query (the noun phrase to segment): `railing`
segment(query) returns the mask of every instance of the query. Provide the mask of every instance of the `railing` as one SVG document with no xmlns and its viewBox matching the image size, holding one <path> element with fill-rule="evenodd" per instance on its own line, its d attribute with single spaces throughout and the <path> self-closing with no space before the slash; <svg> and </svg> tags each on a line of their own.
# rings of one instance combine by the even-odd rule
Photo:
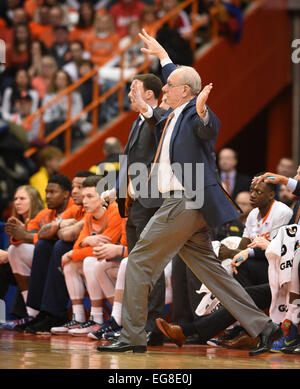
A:
<svg viewBox="0 0 300 389">
<path fill-rule="evenodd" d="M 120 79 L 115 85 L 99 96 L 100 89 L 98 77 L 101 66 L 97 66 L 87 74 L 58 94 L 46 104 L 39 108 L 36 112 L 25 118 L 22 124 L 26 128 L 35 120 L 39 117 L 40 122 L 39 131 L 39 137 L 48 143 L 64 132 L 64 150 L 65 156 L 69 156 L 71 152 L 71 140 L 72 136 L 71 127 L 76 122 L 84 115 L 92 110 L 92 128 L 87 137 L 92 137 L 97 134 L 98 126 L 98 111 L 99 105 L 105 101 L 110 96 L 118 91 L 118 104 L 119 114 L 124 113 L 124 86 L 135 75 L 149 70 L 150 61 L 147 55 L 145 55 L 146 59 L 144 63 L 135 69 L 128 78 L 124 77 L 124 70 L 123 63 L 125 54 L 128 49 L 139 41 L 138 35 L 127 47 L 114 53 L 113 57 L 120 56 Z M 166 15 L 159 19 L 152 27 L 155 32 L 167 22 L 171 23 L 174 16 L 187 7 L 191 6 L 190 21 L 191 19 L 191 29 L 188 37 L 192 49 L 196 49 L 196 35 L 199 28 L 203 26 L 206 22 L 206 18 L 199 18 L 198 11 L 198 0 L 185 0 Z M 67 118 L 65 122 L 45 137 L 45 126 L 43 118 L 43 114 L 47 108 L 56 103 L 64 96 L 68 96 L 68 101 Z M 93 98 L 92 102 L 79 112 L 75 116 L 71 118 L 72 92 L 85 82 L 93 77 Z M 25 156 L 29 157 L 36 152 L 36 148 L 32 147 L 25 152 Z"/>
</svg>

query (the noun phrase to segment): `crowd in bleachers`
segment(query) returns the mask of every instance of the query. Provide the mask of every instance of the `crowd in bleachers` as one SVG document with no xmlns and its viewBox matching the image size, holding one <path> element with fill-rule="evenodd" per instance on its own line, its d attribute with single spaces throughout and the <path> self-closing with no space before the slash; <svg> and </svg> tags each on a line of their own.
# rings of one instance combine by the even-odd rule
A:
<svg viewBox="0 0 300 389">
<path fill-rule="evenodd" d="M 1 2 L 0 37 L 6 44 L 6 65 L 0 76 L 1 114 L 3 119 L 21 124 L 24 118 L 44 104 L 63 88 L 86 72 L 81 66 L 82 62 L 86 64 L 85 60 L 89 60 L 89 67 L 104 66 L 100 73 L 100 81 L 104 90 L 119 78 L 119 60 L 115 53 L 129 44 L 142 28 L 154 34 L 153 24 L 171 10 L 178 4 L 178 0 L 132 0 L 84 1 L 58 0 L 52 1 L 9 0 Z M 193 53 L 189 45 L 191 22 L 189 14 L 183 10 L 174 18 L 174 25 L 166 24 L 157 31 L 157 38 L 167 49 L 173 61 L 188 64 L 193 62 Z M 203 18 L 203 29 L 209 30 L 210 17 L 218 19 L 221 27 L 218 33 L 228 35 L 226 31 L 236 22 L 234 29 L 241 34 L 242 26 L 242 9 L 249 2 L 231 0 L 221 1 L 199 0 L 199 17 Z M 144 61 L 144 56 L 140 51 L 140 41 L 126 53 L 123 66 L 128 73 Z M 80 92 L 73 100 L 77 109 L 86 105 L 86 97 Z M 65 81 L 57 85 L 57 73 L 61 69 L 67 73 Z M 29 143 L 39 134 L 32 130 L 28 136 Z M 50 126 L 50 130 L 58 124 L 54 119 Z M 101 119 L 109 120 L 110 116 Z M 84 133 L 89 131 L 85 126 Z M 157 70 L 153 62 L 153 70 Z"/>
<path fill-rule="evenodd" d="M 88 72 L 96 65 L 100 65 L 100 79 L 104 89 L 116 82 L 120 76 L 119 57 L 111 55 L 119 49 L 127 46 L 143 27 L 150 33 L 154 22 L 175 7 L 177 0 L 67 1 L 46 0 L 36 1 L 8 0 L 2 4 L 0 38 L 7 42 L 7 66 L 1 75 L 2 106 L 0 128 L 0 182 L 2 237 L 9 237 L 9 243 L 3 243 L 0 252 L 0 299 L 4 298 L 10 285 L 16 285 L 16 296 L 10 311 L 14 318 L 2 324 L 2 328 L 34 334 L 85 336 L 95 339 L 117 339 L 122 328 L 122 306 L 127 258 L 130 251 L 125 228 L 126 219 L 121 218 L 116 201 L 105 205 L 96 190 L 100 178 L 112 170 L 119 171 L 119 157 L 124 151 L 118 139 L 108 138 L 104 145 L 105 160 L 99 161 L 88 170 L 78 171 L 71 180 L 59 173 L 63 157 L 63 143 L 59 136 L 52 145 L 45 145 L 39 137 L 39 121 L 30 123 L 25 130 L 21 126 L 24 118 Z M 278 163 L 276 174 L 286 178 L 287 185 L 262 182 L 255 186 L 251 177 L 238 171 L 238 153 L 230 148 L 223 148 L 218 155 L 219 176 L 223 186 L 243 212 L 241 217 L 212 231 L 214 250 L 219 261 L 249 293 L 259 308 L 268 310 L 272 319 L 281 324 L 285 338 L 274 343 L 272 350 L 278 352 L 289 344 L 300 354 L 297 315 L 298 306 L 288 299 L 299 292 L 299 277 L 295 277 L 292 289 L 277 290 L 272 283 L 270 293 L 268 255 L 276 251 L 275 241 L 286 226 L 299 223 L 299 203 L 291 188 L 289 177 L 300 178 L 300 173 L 290 158 L 282 158 Z M 164 304 L 172 304 L 171 320 L 175 325 L 169 325 L 169 338 L 180 346 L 185 342 L 232 347 L 253 347 L 257 344 L 234 319 L 228 317 L 226 311 L 177 255 L 165 269 L 163 276 L 165 285 Z M 247 1 L 203 1 L 199 5 L 199 15 L 207 15 L 207 24 L 217 17 L 219 32 L 238 42 L 242 31 L 242 10 Z M 193 57 L 183 54 L 188 45 L 190 26 L 189 14 L 182 11 L 174 21 L 175 28 L 165 24 L 155 35 L 175 62 L 182 63 L 182 57 L 191 65 Z M 65 121 L 68 108 L 67 99 L 62 99 L 44 112 L 45 133 L 49 134 Z M 92 101 L 92 87 L 88 81 L 72 94 L 71 117 Z M 139 41 L 125 54 L 124 65 L 128 71 L 145 61 Z M 75 139 L 90 131 L 90 117 L 86 114 L 71 130 Z M 31 159 L 24 158 L 23 153 L 30 142 L 41 150 Z M 289 240 L 291 258 L 295 257 L 299 242 Z M 165 335 L 168 323 L 161 318 L 159 327 Z M 87 295 L 91 303 L 88 308 L 83 301 Z M 153 72 L 158 71 L 158 65 L 153 58 Z M 171 45 L 185 43 L 180 50 Z M 107 117 L 102 120 L 108 120 L 111 114 L 106 106 Z M 275 266 L 273 275 L 279 271 Z"/>
<path fill-rule="evenodd" d="M 0 196 L 3 200 L 2 210 L 12 198 L 12 193 L 17 186 L 28 182 L 28 178 L 40 168 L 36 155 L 29 159 L 21 155 L 29 146 L 35 146 L 38 150 L 45 146 L 45 141 L 40 136 L 40 115 L 31 120 L 23 120 L 39 108 L 45 105 L 72 83 L 88 73 L 97 65 L 102 65 L 99 72 L 100 94 L 106 91 L 120 79 L 120 57 L 115 55 L 116 50 L 125 48 L 143 28 L 154 35 L 156 33 L 158 41 L 165 47 L 174 62 L 189 65 L 193 60 L 193 52 L 189 44 L 191 23 L 189 9 L 181 11 L 176 17 L 173 25 L 166 24 L 155 33 L 152 25 L 176 6 L 179 0 L 109 0 L 105 1 L 39 0 L 5 0 L 0 4 L 0 39 L 4 40 L 6 45 L 6 65 L 1 67 L 0 78 L 0 101 L 1 137 L 4 142 L 9 138 L 15 145 L 17 152 L 13 155 L 3 155 L 3 163 L 12 174 L 1 174 Z M 211 37 L 212 20 L 217 18 L 219 27 L 223 25 L 218 34 L 229 36 L 224 25 L 229 28 L 236 16 L 232 12 L 231 8 L 241 13 L 249 1 L 245 0 L 203 0 L 198 2 L 198 17 L 203 18 L 203 28 L 198 35 L 198 46 Z M 68 114 L 68 98 L 66 95 L 44 111 L 43 118 L 45 126 L 44 135 L 48 135 L 65 122 Z M 71 93 L 70 117 L 72 118 L 93 100 L 93 79 L 90 78 Z M 140 50 L 143 42 L 139 41 L 126 52 L 123 63 L 125 77 L 130 75 L 133 69 L 144 62 L 145 56 Z M 92 130 L 92 113 L 83 114 L 72 126 L 72 146 Z M 118 112 L 117 95 L 113 94 L 100 107 L 98 121 L 100 125 L 115 117 Z M 50 144 L 64 150 L 63 133 L 53 139 Z M 156 74 L 161 71 L 156 59 L 152 58 L 150 71 Z M 129 109 L 127 93 L 125 89 L 125 109 Z M 23 174 L 15 174 L 15 170 L 21 167 Z M 240 17 L 239 35 L 242 29 L 241 14 Z"/>
</svg>

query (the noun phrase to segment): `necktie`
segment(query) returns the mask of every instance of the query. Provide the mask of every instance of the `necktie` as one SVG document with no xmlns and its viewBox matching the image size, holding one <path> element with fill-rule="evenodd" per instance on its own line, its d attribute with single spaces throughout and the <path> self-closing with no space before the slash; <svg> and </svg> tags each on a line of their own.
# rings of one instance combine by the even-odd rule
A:
<svg viewBox="0 0 300 389">
<path fill-rule="evenodd" d="M 229 175 L 227 172 L 225 178 L 225 183 L 226 189 L 229 195 L 231 194 L 231 190 L 230 183 Z"/>
<path fill-rule="evenodd" d="M 141 122 L 142 118 L 141 120 L 140 114 L 137 119 L 134 127 L 131 134 L 130 141 L 130 145 L 131 145 L 135 138 L 135 136 L 140 126 Z"/>
<path fill-rule="evenodd" d="M 155 155 L 152 167 L 150 173 L 148 177 L 148 182 L 152 174 L 158 159 L 159 158 L 163 142 L 166 132 L 168 126 L 170 122 L 174 116 L 174 112 L 171 112 L 168 117 L 166 121 L 165 125 L 163 129 L 159 144 Z"/>
</svg>

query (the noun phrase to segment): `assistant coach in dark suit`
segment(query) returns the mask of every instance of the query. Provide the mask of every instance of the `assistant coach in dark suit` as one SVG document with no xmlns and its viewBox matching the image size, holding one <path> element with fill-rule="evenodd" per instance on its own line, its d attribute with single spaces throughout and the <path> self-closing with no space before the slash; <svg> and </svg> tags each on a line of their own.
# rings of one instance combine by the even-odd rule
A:
<svg viewBox="0 0 300 389">
<path fill-rule="evenodd" d="M 116 193 L 119 210 L 121 217 L 128 217 L 126 225 L 126 231 L 128 250 L 129 254 L 138 240 L 141 233 L 148 222 L 153 215 L 162 204 L 162 197 L 151 197 L 151 193 L 147 193 L 147 196 L 143 196 L 135 190 L 134 185 L 131 185 L 129 181 L 134 182 L 135 176 L 129 169 L 135 164 L 140 163 L 144 164 L 147 168 L 147 177 L 156 152 L 156 143 L 154 133 L 154 128 L 151 128 L 143 116 L 139 115 L 137 119 L 133 123 L 131 127 L 128 140 L 123 152 L 127 157 L 127 162 L 121 163 L 119 175 L 116 187 Z M 161 315 L 165 316 L 165 278 L 163 272 L 155 286 L 149 298 L 148 313 L 148 318 L 146 328 L 148 335 L 148 344 L 153 346 L 162 344 L 163 337 L 155 325 L 155 319 Z M 162 82 L 158 77 L 152 74 L 139 74 L 134 77 L 129 95 L 132 110 L 138 112 L 134 102 L 131 98 L 132 89 L 134 85 L 138 86 L 141 91 L 143 100 L 152 107 L 158 119 L 167 112 L 158 106 L 158 101 L 162 87 Z M 127 197 L 120 195 L 121 188 L 128 188 Z"/>
<path fill-rule="evenodd" d="M 157 123 L 155 130 L 159 143 L 155 160 L 159 161 L 158 172 L 158 188 L 166 197 L 163 204 L 150 220 L 141 235 L 139 240 L 129 256 L 126 273 L 122 315 L 122 323 L 123 327 L 119 340 L 108 346 L 98 346 L 97 351 L 129 352 L 146 352 L 146 334 L 144 329 L 147 315 L 147 295 L 169 261 L 178 253 L 194 273 L 221 302 L 241 324 L 252 337 L 260 336 L 260 343 L 258 349 L 250 351 L 253 355 L 269 351 L 274 340 L 282 336 L 281 328 L 272 322 L 269 317 L 259 310 L 247 293 L 233 277 L 228 274 L 215 257 L 209 234 L 210 227 L 217 227 L 240 216 L 216 180 L 213 152 L 220 125 L 219 120 L 210 109 L 205 106 L 212 87 L 211 83 L 201 91 L 201 79 L 197 72 L 191 67 L 176 68 L 161 45 L 143 30 L 143 34 L 139 34 L 147 46 L 142 51 L 159 58 L 163 67 L 163 76 L 167 82 L 163 89 L 167 103 L 171 108 L 171 114 Z M 201 178 L 197 171 L 198 163 L 200 165 Z M 196 191 L 193 201 L 187 198 L 191 196 Z M 202 187 L 197 183 L 203 179 L 204 183 Z M 144 115 L 151 117 L 149 110 Z M 204 202 L 200 201 L 204 192 Z"/>
</svg>

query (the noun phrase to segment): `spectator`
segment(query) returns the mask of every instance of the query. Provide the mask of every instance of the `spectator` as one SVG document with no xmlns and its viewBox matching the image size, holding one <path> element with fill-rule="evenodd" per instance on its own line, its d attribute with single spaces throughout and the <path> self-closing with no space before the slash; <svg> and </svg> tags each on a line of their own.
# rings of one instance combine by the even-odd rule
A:
<svg viewBox="0 0 300 389">
<path fill-rule="evenodd" d="M 80 41 L 72 41 L 69 46 L 70 56 L 70 60 L 63 66 L 63 70 L 67 72 L 70 76 L 73 82 L 75 82 L 80 78 L 79 71 L 79 67 L 83 59 L 89 59 L 90 56 L 89 53 L 84 51 L 84 46 L 82 42 Z"/>
<path fill-rule="evenodd" d="M 30 185 L 34 186 L 39 192 L 44 204 L 46 204 L 46 189 L 48 181 L 51 177 L 59 172 L 63 158 L 63 154 L 60 149 L 53 146 L 48 146 L 43 149 L 39 152 L 39 157 L 41 164 L 40 170 L 30 177 L 29 181 Z"/>
<path fill-rule="evenodd" d="M 91 103 L 93 98 L 93 79 L 92 77 L 88 79 L 82 84 L 77 88 L 78 91 L 81 95 L 83 102 L 84 107 L 85 107 Z M 82 60 L 79 65 L 78 67 L 79 79 L 87 74 L 94 68 L 94 64 L 89 60 Z M 88 120 L 91 121 L 91 117 L 92 113 L 90 111 L 88 115 Z"/>
<path fill-rule="evenodd" d="M 14 197 L 13 206 L 11 216 L 8 220 L 8 223 L 13 222 L 19 224 L 27 225 L 44 207 L 38 191 L 34 187 L 27 185 L 17 187 Z M 9 285 L 17 285 L 17 283 L 8 261 L 8 252 L 0 249 L 0 298 L 3 299 L 8 289 Z M 14 315 L 20 318 L 24 317 L 25 313 L 24 301 L 22 297 L 16 301 L 17 305 L 10 307 Z M 18 320 L 10 323 L 6 323 L 10 326 L 4 328 L 12 329 L 17 324 L 23 324 Z M 12 240 L 11 238 L 11 244 L 18 244 Z"/>
<path fill-rule="evenodd" d="M 115 32 L 112 17 L 108 14 L 97 14 L 95 20 L 93 33 L 89 35 L 86 39 L 85 44 L 85 48 L 91 55 L 91 59 L 94 64 L 99 65 L 103 65 L 112 58 L 118 49 L 119 39 L 121 38 Z"/>
<path fill-rule="evenodd" d="M 238 163 L 238 159 L 237 152 L 230 148 L 223 148 L 218 155 L 218 162 L 220 174 L 221 179 L 228 194 L 234 199 L 239 192 L 244 191 L 249 191 L 251 183 L 251 177 L 238 172 L 236 169 Z"/>
<path fill-rule="evenodd" d="M 80 41 L 84 43 L 86 38 L 93 32 L 93 28 L 95 17 L 95 10 L 91 2 L 89 1 L 84 1 L 80 3 L 79 14 L 79 18 L 78 22 L 70 33 L 70 41 Z"/>
<path fill-rule="evenodd" d="M 244 225 L 245 225 L 247 217 L 252 209 L 252 206 L 250 200 L 250 192 L 246 191 L 243 191 L 238 193 L 235 199 L 235 201 L 242 211 L 242 213 L 239 219 L 243 224 Z"/>
<path fill-rule="evenodd" d="M 6 46 L 8 47 L 12 44 L 13 36 L 13 30 L 16 25 L 21 24 L 28 24 L 29 18 L 27 13 L 25 9 L 23 8 L 16 8 L 13 13 L 12 19 L 12 23 L 8 28 L 6 24 L 0 30 L 0 38 L 4 40 L 6 42 Z"/>
<path fill-rule="evenodd" d="M 43 57 L 46 53 L 46 49 L 42 41 L 38 40 L 34 40 L 31 42 L 30 49 L 30 56 L 28 72 L 29 77 L 31 80 L 38 76 L 42 76 L 42 59 Z"/>
<path fill-rule="evenodd" d="M 15 10 L 21 7 L 22 7 L 22 1 L 20 0 L 5 0 L 7 1 L 2 1 L 0 5 L 0 13 L 6 22 L 8 26 L 11 26 L 13 22 L 13 18 Z"/>
<path fill-rule="evenodd" d="M 37 91 L 30 88 L 30 82 L 28 74 L 26 70 L 20 68 L 16 74 L 14 84 L 12 87 L 7 87 L 4 91 L 1 110 L 2 118 L 7 121 L 15 121 L 13 116 L 17 113 L 16 101 L 21 97 L 29 95 L 31 99 L 32 103 L 31 108 L 31 114 L 37 110 L 39 102 L 39 97 Z"/>
<path fill-rule="evenodd" d="M 143 29 L 145 29 L 147 33 L 155 38 L 156 36 L 156 29 L 154 28 L 154 24 L 156 23 L 158 18 L 157 13 L 157 12 L 154 6 L 146 6 L 142 13 L 141 20 L 142 25 Z"/>
<path fill-rule="evenodd" d="M 82 4 L 87 2 L 91 4 L 93 8 L 94 9 L 98 11 L 103 9 L 112 1 L 108 0 L 83 0 L 83 2 L 80 0 L 68 0 L 66 1 L 69 6 L 69 7 L 73 8 L 77 10 L 79 9 L 80 11 L 80 7 Z"/>
<path fill-rule="evenodd" d="M 49 13 L 49 17 L 50 29 L 46 29 L 39 35 L 39 39 L 42 40 L 46 47 L 49 48 L 54 44 L 55 40 L 55 36 L 54 31 L 55 27 L 59 26 L 64 24 L 64 12 L 61 6 L 54 6 L 50 8 Z"/>
<path fill-rule="evenodd" d="M 47 55 L 42 57 L 41 64 L 41 74 L 37 75 L 33 78 L 31 82 L 31 86 L 38 92 L 40 100 L 43 99 L 47 92 L 50 88 L 54 80 L 55 75 L 57 70 L 57 66 L 56 62 L 52 56 Z"/>
<path fill-rule="evenodd" d="M 183 38 L 180 34 L 176 26 L 174 26 L 166 22 L 157 32 L 157 40 L 164 48 L 169 54 L 169 56 L 174 63 L 184 65 L 188 65 L 186 66 L 192 65 L 193 61 L 193 52 L 187 39 Z"/>
<path fill-rule="evenodd" d="M 145 62 L 145 54 L 141 52 L 141 48 L 145 46 L 142 41 L 138 40 L 137 42 L 126 50 L 124 54 L 122 63 L 124 74 L 123 72 L 123 77 L 128 78 L 133 75 L 141 64 Z M 120 56 L 115 56 L 109 63 L 104 65 L 100 70 L 100 77 L 102 82 L 110 81 L 117 82 L 120 80 L 121 74 L 120 61 L 122 60 Z M 133 41 L 138 35 L 141 31 L 141 25 L 140 21 L 136 20 L 129 23 L 128 28 L 128 34 L 121 39 L 119 43 L 119 49 L 122 50 L 127 48 Z"/>
<path fill-rule="evenodd" d="M 288 177 L 294 177 L 294 176 L 296 173 L 296 169 L 294 163 L 292 159 L 287 157 L 285 157 L 280 159 L 277 166 L 276 171 L 277 174 L 282 175 Z"/>
<path fill-rule="evenodd" d="M 32 97 L 28 94 L 26 95 L 20 95 L 16 100 L 16 111 L 12 116 L 11 121 L 19 125 L 22 125 L 26 131 L 27 139 L 28 143 L 30 143 L 39 137 L 39 120 L 38 118 L 30 120 L 25 120 L 32 112 L 32 108 L 33 104 L 32 101 Z"/>
<path fill-rule="evenodd" d="M 232 40 L 237 43 L 239 42 L 241 37 L 243 25 L 243 21 L 242 12 L 240 7 L 227 1 L 218 0 L 214 0 L 212 4 L 209 9 L 209 11 L 211 22 L 211 35 L 213 39 L 221 35 L 229 37 Z"/>
<path fill-rule="evenodd" d="M 67 26 L 63 25 L 58 25 L 53 28 L 54 37 L 54 41 L 52 45 L 50 46 L 48 51 L 49 53 L 55 60 L 59 69 L 61 68 L 70 60 L 71 56 L 69 49 L 69 32 Z"/>
<path fill-rule="evenodd" d="M 56 102 L 49 106 L 44 112 L 45 131 L 46 135 L 49 134 L 61 125 L 67 120 L 67 116 L 69 103 L 67 94 Z M 45 105 L 61 92 L 71 85 L 72 81 L 68 73 L 62 70 L 58 70 L 55 75 L 55 77 L 49 91 L 45 96 L 41 105 Z M 71 107 L 70 118 L 72 118 L 80 112 L 83 108 L 83 103 L 82 98 L 79 92 L 75 91 L 71 93 L 72 98 Z M 83 131 L 88 132 L 91 128 L 89 124 L 86 131 L 86 115 L 83 115 L 72 127 L 73 131 L 72 138 L 82 135 Z M 62 134 L 52 140 L 51 143 L 52 144 L 63 149 L 63 134 Z"/>
<path fill-rule="evenodd" d="M 25 0 L 24 5 L 24 7 L 31 19 L 32 19 L 35 17 L 35 13 L 43 4 L 43 0 Z"/>
<path fill-rule="evenodd" d="M 188 16 L 186 12 L 182 10 L 176 15 L 175 15 L 171 23 L 178 31 L 181 36 L 185 38 L 190 34 L 191 30 L 191 24 Z M 158 17 L 161 18 L 178 6 L 178 0 L 162 0 L 161 3 L 161 8 L 158 12 Z"/>
<path fill-rule="evenodd" d="M 35 20 L 32 20 L 29 24 L 30 32 L 31 30 L 32 39 L 41 41 L 45 45 L 42 38 L 48 34 L 52 35 L 52 27 L 50 23 L 50 7 L 45 4 L 41 4 L 41 6 L 37 8 L 35 16 Z"/>
<path fill-rule="evenodd" d="M 146 5 L 142 2 L 138 0 L 121 0 L 115 4 L 110 8 L 109 12 L 113 19 L 114 24 L 117 32 L 120 37 L 124 37 L 127 33 L 127 30 L 129 23 L 135 20 L 141 20 L 142 13 Z"/>
<path fill-rule="evenodd" d="M 16 188 L 27 183 L 30 173 L 30 169 L 23 154 L 26 148 L 26 134 L 24 129 L 10 122 L 7 122 L 0 120 L 0 208 L 1 212 L 6 208 L 12 199 Z"/>
<path fill-rule="evenodd" d="M 119 172 L 119 157 L 123 150 L 121 143 L 118 138 L 110 137 L 105 139 L 103 147 L 103 152 L 105 159 L 96 165 L 91 167 L 90 170 L 91 171 L 98 175 L 106 176 L 109 171 L 114 171 Z"/>
<path fill-rule="evenodd" d="M 25 24 L 19 24 L 14 27 L 13 32 L 13 36 L 12 45 L 7 47 L 7 68 L 9 68 L 11 74 L 14 75 L 18 69 L 25 67 L 29 61 L 29 51 L 31 39 L 29 27 Z"/>
</svg>

